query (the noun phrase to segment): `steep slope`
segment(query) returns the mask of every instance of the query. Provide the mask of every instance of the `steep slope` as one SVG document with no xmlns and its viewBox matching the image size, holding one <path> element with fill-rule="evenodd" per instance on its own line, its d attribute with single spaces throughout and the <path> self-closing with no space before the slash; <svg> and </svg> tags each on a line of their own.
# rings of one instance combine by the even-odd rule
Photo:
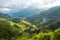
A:
<svg viewBox="0 0 60 40">
<path fill-rule="evenodd" d="M 40 21 L 47 22 L 47 21 L 51 21 L 51 22 L 60 20 L 60 6 L 54 7 L 47 10 L 46 10 L 42 12 L 40 12 L 40 14 L 29 17 L 26 20 L 30 21 L 30 22 L 33 22 L 33 23 L 36 22 L 36 20 L 40 20 Z M 35 20 L 35 21 L 34 21 Z"/>
<path fill-rule="evenodd" d="M 33 25 L 30 23 L 24 20 L 21 20 L 21 22 L 17 23 L 12 22 L 7 20 L 6 18 L 5 20 L 2 18 L 0 18 L 0 39 L 3 40 L 15 40 L 16 37 L 20 36 L 21 33 L 21 36 L 23 32 L 29 32 L 28 33 L 33 31 L 38 29 L 37 28 L 35 25 Z M 27 31 L 27 30 L 28 30 L 29 31 Z"/>
<path fill-rule="evenodd" d="M 46 11 L 41 13 L 40 15 L 46 18 L 50 18 L 48 19 L 52 18 L 55 19 L 53 18 L 58 19 L 60 18 L 60 6 L 58 6 L 56 7 L 50 8 L 50 9 Z"/>
<path fill-rule="evenodd" d="M 9 21 L 5 19 L 5 20 L 1 18 L 0 21 L 0 40 L 14 40 L 12 38 L 16 39 L 14 38 L 21 32 L 19 31 L 20 29 L 16 27 L 18 26 L 15 26 L 15 23 Z"/>
</svg>

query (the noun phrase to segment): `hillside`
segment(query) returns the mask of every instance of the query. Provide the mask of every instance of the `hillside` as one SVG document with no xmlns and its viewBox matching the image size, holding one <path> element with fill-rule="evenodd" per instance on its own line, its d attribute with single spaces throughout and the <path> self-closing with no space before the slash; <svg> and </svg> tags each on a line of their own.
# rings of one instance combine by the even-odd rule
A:
<svg viewBox="0 0 60 40">
<path fill-rule="evenodd" d="M 7 14 L 5 14 L 0 12 L 0 18 L 4 18 L 9 19 L 11 17 Z"/>
<path fill-rule="evenodd" d="M 31 23 L 25 20 L 21 20 L 19 23 L 16 23 L 9 21 L 7 19 L 3 20 L 2 18 L 0 19 L 0 38 L 1 40 L 30 40 L 31 39 L 31 40 L 36 40 L 37 39 L 37 40 L 57 40 L 58 39 L 59 40 L 60 38 L 59 38 L 60 36 L 59 35 L 60 35 L 60 27 L 59 27 L 60 21 L 53 24 L 51 26 L 45 29 L 45 28 L 43 28 L 41 29 L 41 28 L 37 27 Z M 58 28 L 56 28 L 54 31 L 51 31 L 52 30 L 52 26 L 53 28 L 58 27 Z M 48 28 L 49 28 L 49 29 Z M 51 28 L 51 29 L 50 28 Z M 50 30 L 49 30 L 50 29 Z M 42 37 L 43 36 L 43 37 Z"/>
<path fill-rule="evenodd" d="M 60 20 L 60 6 L 54 7 L 47 10 L 40 12 L 41 13 L 27 18 L 26 20 L 30 21 L 31 23 L 35 24 L 35 25 L 38 24 L 38 21 L 40 23 L 40 22 L 50 22 L 51 23 L 51 22 L 56 22 Z M 32 20 L 33 20 L 33 21 Z M 36 22 L 37 21 L 37 22 Z M 36 24 L 35 23 L 36 23 Z"/>
<path fill-rule="evenodd" d="M 0 40 L 60 40 L 60 0 L 0 0 Z"/>
<path fill-rule="evenodd" d="M 21 18 L 23 19 L 18 18 L 20 17 L 20 15 L 18 16 L 17 14 L 18 17 L 11 16 L 7 14 L 0 13 L 0 39 L 3 40 L 60 40 L 60 15 L 59 17 L 60 13 L 60 10 L 59 12 L 60 8 L 60 7 L 54 7 L 47 10 L 42 11 L 44 12 L 38 12 L 38 15 L 37 12 L 35 12 L 37 13 L 32 16 L 28 17 L 25 19 Z M 23 13 L 25 16 L 25 17 L 27 16 Z M 31 14 L 26 14 L 29 15 Z M 38 11 L 38 10 L 37 9 L 37 11 Z M 26 11 L 25 10 L 25 12 L 26 12 Z M 22 14 L 22 16 L 23 16 L 23 15 Z"/>
<path fill-rule="evenodd" d="M 5 39 L 10 40 L 8 39 L 12 40 L 17 36 L 21 34 L 26 31 L 26 32 L 30 33 L 26 30 L 32 31 L 31 32 L 38 29 L 37 28 L 35 25 L 33 25 L 30 23 L 26 21 L 22 20 L 21 22 L 17 23 L 12 22 L 7 20 L 8 19 L 3 20 L 5 19 L 0 18 L 0 33 L 1 31 L 0 35 L 0 39 L 3 40 L 7 40 Z"/>
</svg>

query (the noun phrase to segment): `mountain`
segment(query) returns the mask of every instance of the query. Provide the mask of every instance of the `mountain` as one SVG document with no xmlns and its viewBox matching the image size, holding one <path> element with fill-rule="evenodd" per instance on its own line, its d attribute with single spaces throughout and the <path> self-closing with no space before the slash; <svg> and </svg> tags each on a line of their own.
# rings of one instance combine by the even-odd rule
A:
<svg viewBox="0 0 60 40">
<path fill-rule="evenodd" d="M 5 14 L 0 12 L 0 18 L 9 19 L 11 17 L 7 14 Z"/>
<path fill-rule="evenodd" d="M 40 16 L 42 16 L 49 19 L 51 18 L 55 19 L 59 19 L 60 17 L 60 6 L 58 6 L 56 7 L 50 8 L 50 9 L 46 11 L 41 13 Z"/>
<path fill-rule="evenodd" d="M 26 18 L 31 16 L 35 14 L 38 14 L 43 10 L 39 9 L 30 9 L 26 8 L 28 9 L 22 9 L 22 10 L 11 13 L 9 14 L 12 15 L 14 17 L 22 18 Z"/>
<path fill-rule="evenodd" d="M 53 24 L 48 28 L 46 28 L 46 27 L 42 29 L 37 27 L 29 22 L 25 20 L 21 20 L 19 23 L 15 23 L 10 21 L 6 19 L 7 20 L 0 19 L 0 39 L 3 40 L 23 40 L 21 39 L 26 40 L 30 40 L 28 39 L 35 40 L 35 39 L 40 40 L 40 39 L 43 40 L 41 39 L 46 40 L 51 40 L 49 39 L 56 40 L 54 39 L 58 40 L 56 39 L 60 40 L 60 28 L 58 28 L 57 27 L 60 27 L 59 23 L 60 25 L 60 21 L 57 22 Z M 50 31 L 53 30 L 54 29 L 55 29 L 55 30 L 54 31 Z M 55 28 L 56 28 L 58 29 L 56 29 Z M 49 29 L 50 29 L 50 30 L 49 30 Z"/>
<path fill-rule="evenodd" d="M 6 19 L 7 19 L 13 22 L 18 22 L 22 19 L 14 17 L 13 17 L 7 14 L 6 14 L 0 12 L 0 19 L 3 19 L 1 18 Z"/>
<path fill-rule="evenodd" d="M 2 17 L 0 20 L 0 39 L 5 40 L 5 39 L 9 40 L 13 39 L 11 40 L 15 40 L 17 36 L 21 36 L 23 33 L 24 32 L 28 32 L 29 33 L 37 29 L 38 28 L 34 25 L 33 25 L 30 23 L 24 20 L 21 20 L 21 22 L 17 23 L 12 22 L 6 19 L 4 20 Z"/>
<path fill-rule="evenodd" d="M 49 21 L 53 22 L 51 21 L 56 21 L 60 20 L 60 6 L 56 6 L 56 7 L 51 8 L 47 10 L 40 12 L 40 14 L 35 15 L 27 18 L 26 20 L 27 20 L 34 23 L 35 22 L 38 20 L 39 22 L 39 20 L 45 22 Z"/>
<path fill-rule="evenodd" d="M 14 38 L 19 32 L 20 34 L 19 28 L 16 27 L 18 26 L 14 25 L 16 24 L 12 22 L 7 20 L 6 18 L 5 20 L 1 18 L 0 21 L 0 39 L 3 40 L 7 39 L 8 40 L 10 39 L 11 40 L 11 36 L 12 37 Z"/>
<path fill-rule="evenodd" d="M 60 17 L 59 15 L 60 15 L 60 14 L 59 14 L 60 12 L 59 12 L 59 9 L 60 7 L 57 7 L 55 12 L 55 8 L 51 8 L 51 9 L 42 12 L 39 12 L 40 14 L 35 15 L 27 18 L 28 18 L 23 20 L 22 18 L 21 21 L 19 21 L 18 23 L 15 23 L 17 20 L 19 20 L 19 18 L 16 18 L 16 17 L 12 17 L 10 19 L 12 18 L 13 22 L 8 20 L 7 18 L 9 18 L 10 16 L 6 14 L 4 14 L 2 13 L 0 14 L 1 15 L 1 18 L 0 18 L 0 38 L 1 40 L 60 40 L 60 20 L 57 20 L 60 19 L 60 18 L 57 17 Z M 56 18 L 55 18 L 56 15 Z M 51 19 L 54 18 L 54 19 Z M 52 10 L 50 11 L 50 10 Z M 51 17 L 50 17 L 51 16 Z M 53 16 L 54 16 L 54 17 Z M 57 18 L 57 19 L 56 19 Z"/>
</svg>

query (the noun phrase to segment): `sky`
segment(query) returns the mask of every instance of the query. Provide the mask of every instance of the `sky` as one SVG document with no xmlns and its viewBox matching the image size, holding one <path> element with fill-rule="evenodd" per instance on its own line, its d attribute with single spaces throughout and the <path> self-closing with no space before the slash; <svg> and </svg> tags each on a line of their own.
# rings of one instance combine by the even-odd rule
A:
<svg viewBox="0 0 60 40">
<path fill-rule="evenodd" d="M 50 7 L 60 6 L 60 0 L 0 0 L 0 11 L 3 12 L 8 12 L 14 10 L 21 10 L 26 8 L 30 8 L 28 7 L 32 8 L 43 9 L 52 8 Z"/>
</svg>

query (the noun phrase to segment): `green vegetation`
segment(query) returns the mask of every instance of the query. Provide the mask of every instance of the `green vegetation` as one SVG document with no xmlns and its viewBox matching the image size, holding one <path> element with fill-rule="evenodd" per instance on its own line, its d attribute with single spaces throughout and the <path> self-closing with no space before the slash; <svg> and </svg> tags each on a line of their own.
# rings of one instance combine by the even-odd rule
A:
<svg viewBox="0 0 60 40">
<path fill-rule="evenodd" d="M 28 35 L 27 33 L 24 35 L 16 39 L 19 40 L 60 40 L 60 28 L 58 29 L 57 29 L 53 32 L 44 33 L 34 34 L 30 34 Z"/>
<path fill-rule="evenodd" d="M 60 28 L 58 27 L 59 22 L 57 22 L 51 25 L 52 28 L 54 28 L 54 26 L 53 25 L 54 25 L 59 28 L 55 28 L 55 30 L 52 31 L 52 29 L 49 27 L 50 29 L 47 28 L 47 27 L 42 27 L 42 25 L 45 25 L 46 23 L 42 23 L 40 27 L 36 27 L 37 26 L 25 20 L 21 20 L 19 23 L 14 23 L 14 22 L 12 22 L 5 19 L 2 19 L 2 18 L 0 19 L 0 40 L 60 40 Z M 56 26 L 57 25 L 57 26 Z"/>
</svg>

